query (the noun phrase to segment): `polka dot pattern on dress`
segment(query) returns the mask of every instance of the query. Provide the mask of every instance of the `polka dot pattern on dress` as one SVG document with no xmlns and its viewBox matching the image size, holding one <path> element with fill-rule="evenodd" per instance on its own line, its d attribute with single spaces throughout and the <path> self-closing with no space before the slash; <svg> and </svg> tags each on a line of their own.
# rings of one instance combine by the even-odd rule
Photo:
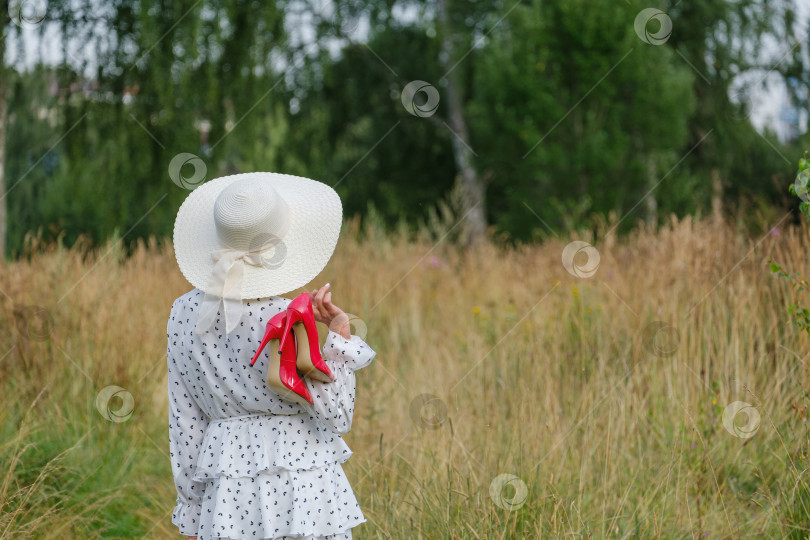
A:
<svg viewBox="0 0 810 540">
<path fill-rule="evenodd" d="M 174 301 L 167 327 L 170 456 L 178 499 L 171 518 L 181 533 L 205 540 L 212 538 L 250 539 L 351 539 L 351 529 L 365 520 L 341 466 L 352 454 L 340 435 L 350 431 L 354 409 L 355 371 L 369 365 L 376 353 L 356 335 L 347 340 L 330 330 L 323 348 L 324 359 L 336 378 L 331 384 L 305 379 L 315 403 L 303 405 L 287 401 L 266 385 L 267 348 L 253 367 L 249 363 L 263 335 L 268 320 L 285 309 L 291 300 L 280 297 L 246 300 L 241 320 L 231 334 L 225 334 L 221 313 L 208 331 L 201 335 L 193 333 L 203 293 L 196 288 Z"/>
</svg>

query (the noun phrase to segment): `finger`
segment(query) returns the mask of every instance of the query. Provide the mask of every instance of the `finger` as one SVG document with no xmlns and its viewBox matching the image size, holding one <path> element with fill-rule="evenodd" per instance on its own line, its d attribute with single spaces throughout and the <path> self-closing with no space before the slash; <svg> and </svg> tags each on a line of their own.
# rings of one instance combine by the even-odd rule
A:
<svg viewBox="0 0 810 540">
<path fill-rule="evenodd" d="M 329 291 L 330 286 L 329 282 L 327 284 L 322 287 L 321 287 L 316 296 L 316 302 L 320 305 L 324 304 L 323 303 L 323 299 L 324 295 Z"/>
<path fill-rule="evenodd" d="M 330 316 L 334 317 L 344 312 L 340 308 L 332 303 L 332 296 L 330 291 L 325 297 L 324 302 L 324 306 L 326 311 Z"/>
<path fill-rule="evenodd" d="M 322 301 L 324 290 L 323 292 L 323 287 L 320 289 L 315 289 L 315 293 L 312 298 L 313 310 L 315 315 L 317 319 L 322 321 L 328 319 L 328 313 L 323 305 Z"/>
<path fill-rule="evenodd" d="M 312 293 L 311 297 L 311 301 L 313 308 L 313 310 L 317 316 L 318 313 L 323 313 L 323 307 L 321 303 L 317 301 L 317 293 L 318 289 L 315 289 L 315 292 Z"/>
</svg>

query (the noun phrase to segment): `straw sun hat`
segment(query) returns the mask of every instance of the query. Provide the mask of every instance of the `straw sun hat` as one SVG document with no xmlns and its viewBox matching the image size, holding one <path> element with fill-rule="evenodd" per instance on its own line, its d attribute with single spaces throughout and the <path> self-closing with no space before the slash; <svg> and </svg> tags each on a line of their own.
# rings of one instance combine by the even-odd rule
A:
<svg viewBox="0 0 810 540">
<path fill-rule="evenodd" d="M 342 222 L 342 206 L 339 196 L 330 186 L 311 179 L 276 173 L 257 172 L 221 177 L 205 183 L 190 193 L 179 209 L 174 226 L 174 246 L 177 262 L 183 274 L 192 285 L 206 293 L 199 313 L 196 328 L 197 333 L 204 333 L 216 318 L 220 305 L 224 306 L 227 334 L 238 324 L 242 309 L 242 300 L 280 295 L 306 285 L 323 269 L 335 249 Z"/>
</svg>

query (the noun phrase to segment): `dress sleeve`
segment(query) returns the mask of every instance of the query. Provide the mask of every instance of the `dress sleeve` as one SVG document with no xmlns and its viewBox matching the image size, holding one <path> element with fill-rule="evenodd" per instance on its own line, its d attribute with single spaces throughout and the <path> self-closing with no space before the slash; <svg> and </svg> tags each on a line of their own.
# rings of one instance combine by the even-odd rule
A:
<svg viewBox="0 0 810 540">
<path fill-rule="evenodd" d="M 312 394 L 314 405 L 305 405 L 316 419 L 331 431 L 340 434 L 350 432 L 354 408 L 355 388 L 355 371 L 369 365 L 376 354 L 360 337 L 353 335 L 347 340 L 333 331 L 329 331 L 323 349 L 323 357 L 335 378 L 331 383 L 324 383 L 307 378 L 303 378 Z"/>
<path fill-rule="evenodd" d="M 180 368 L 172 355 L 171 342 L 167 348 L 170 444 L 170 453 L 173 476 L 177 492 L 176 504 L 172 516 L 172 523 L 178 527 L 181 534 L 191 536 L 197 536 L 204 488 L 204 483 L 193 480 L 194 472 L 204 436 L 209 420 L 197 404 L 180 374 Z"/>
</svg>

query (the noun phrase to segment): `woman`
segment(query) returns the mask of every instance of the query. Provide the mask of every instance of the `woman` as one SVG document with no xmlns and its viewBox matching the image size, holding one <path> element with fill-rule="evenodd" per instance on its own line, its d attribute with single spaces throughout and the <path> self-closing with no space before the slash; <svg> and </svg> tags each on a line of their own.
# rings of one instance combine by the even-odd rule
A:
<svg viewBox="0 0 810 540">
<path fill-rule="evenodd" d="M 278 296 L 307 284 L 323 269 L 335 248 L 343 216 L 339 196 L 328 186 L 308 179 L 271 173 L 251 173 L 220 178 L 203 184 L 189 195 L 178 212 L 173 239 L 179 267 L 195 289 L 175 300 L 167 327 L 168 347 L 170 446 L 173 471 L 178 497 L 171 521 L 189 538 L 274 538 L 351 539 L 351 529 L 365 520 L 341 466 L 352 453 L 340 436 L 350 430 L 354 405 L 355 371 L 369 364 L 376 353 L 358 337 L 350 335 L 347 315 L 331 301 L 330 284 L 312 291 L 311 309 L 315 320 L 330 326 L 322 352 L 333 382 L 303 378 L 309 400 L 287 398 L 268 385 L 270 356 L 279 354 L 278 350 L 263 351 L 252 367 L 249 362 L 259 348 L 269 320 L 286 310 L 291 300 Z"/>
</svg>

